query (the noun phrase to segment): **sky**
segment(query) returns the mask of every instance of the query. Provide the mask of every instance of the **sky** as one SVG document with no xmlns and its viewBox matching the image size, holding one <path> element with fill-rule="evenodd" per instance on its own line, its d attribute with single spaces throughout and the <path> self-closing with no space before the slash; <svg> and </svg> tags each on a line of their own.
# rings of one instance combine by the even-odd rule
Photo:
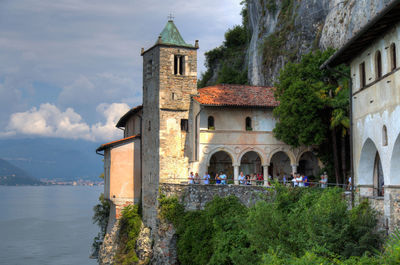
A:
<svg viewBox="0 0 400 265">
<path fill-rule="evenodd" d="M 128 0 L 0 0 L 0 139 L 46 137 L 72 139 L 81 139 L 90 141 L 103 142 L 121 138 L 121 131 L 115 128 L 115 124 L 122 115 L 132 107 L 142 103 L 142 60 L 140 49 L 151 47 L 164 27 L 171 12 L 174 17 L 174 21 L 185 41 L 194 45 L 195 40 L 199 40 L 198 61 L 198 75 L 205 71 L 204 62 L 204 53 L 222 44 L 226 30 L 241 23 L 241 0 L 174 0 L 150 0 L 144 1 Z"/>
</svg>

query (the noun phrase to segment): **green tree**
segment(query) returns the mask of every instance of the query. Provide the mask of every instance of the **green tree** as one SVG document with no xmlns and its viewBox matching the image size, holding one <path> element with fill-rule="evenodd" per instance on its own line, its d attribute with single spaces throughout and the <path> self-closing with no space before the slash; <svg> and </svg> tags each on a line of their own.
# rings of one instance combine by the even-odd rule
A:
<svg viewBox="0 0 400 265">
<path fill-rule="evenodd" d="M 299 63 L 289 63 L 281 70 L 276 87 L 275 97 L 280 101 L 280 105 L 274 109 L 274 113 L 278 120 L 274 132 L 277 138 L 294 147 L 302 145 L 316 145 L 321 147 L 319 151 L 321 158 L 325 158 L 325 163 L 333 163 L 335 172 L 336 182 L 340 183 L 340 166 L 337 141 L 338 136 L 336 131 L 342 131 L 341 138 L 343 138 L 341 147 L 342 163 L 342 173 L 344 178 L 346 174 L 346 167 L 347 163 L 346 156 L 347 152 L 346 137 L 348 137 L 347 130 L 349 126 L 348 109 L 349 109 L 348 86 L 348 80 L 340 74 L 341 71 L 348 74 L 348 68 L 341 66 L 336 69 L 320 69 L 320 65 L 330 57 L 335 50 L 329 49 L 323 52 L 319 50 L 303 56 Z M 330 150 L 322 147 L 330 142 Z M 329 155 L 331 152 L 333 156 Z"/>
<path fill-rule="evenodd" d="M 225 39 L 222 45 L 205 53 L 206 60 L 205 65 L 207 69 L 198 81 L 198 87 L 204 87 L 210 85 L 225 83 L 228 84 L 245 84 L 248 82 L 247 75 L 247 67 L 245 58 L 248 45 L 250 38 L 250 33 L 247 27 L 247 1 L 240 3 L 244 6 L 241 13 L 243 20 L 241 25 L 237 25 L 232 28 L 227 30 L 225 34 Z"/>
</svg>

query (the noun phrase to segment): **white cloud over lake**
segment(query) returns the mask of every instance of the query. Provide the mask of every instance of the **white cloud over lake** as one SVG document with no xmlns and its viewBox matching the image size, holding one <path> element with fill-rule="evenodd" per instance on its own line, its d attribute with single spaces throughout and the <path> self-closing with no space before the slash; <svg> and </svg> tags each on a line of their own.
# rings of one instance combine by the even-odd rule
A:
<svg viewBox="0 0 400 265">
<path fill-rule="evenodd" d="M 198 63 L 199 75 L 204 69 L 204 52 L 220 45 L 228 28 L 241 22 L 240 11 L 240 0 L 191 0 L 151 0 L 147 1 L 131 0 L 42 0 L 38 1 L 30 0 L 0 0 L 0 128 L 9 128 L 0 130 L 0 137 L 17 137 L 50 135 L 54 137 L 68 138 L 75 134 L 84 139 L 107 139 L 100 136 L 83 136 L 87 130 L 91 133 L 102 131 L 111 138 L 120 136 L 109 131 L 112 115 L 98 110 L 100 106 L 109 106 L 109 111 L 119 111 L 116 104 L 124 104 L 130 107 L 141 104 L 142 88 L 142 59 L 139 49 L 150 47 L 156 40 L 158 35 L 166 24 L 168 14 L 172 11 L 177 26 L 186 42 L 193 43 L 196 39 L 200 40 Z M 33 128 L 23 128 L 22 123 L 29 124 Z M 57 123 L 56 119 L 63 119 Z M 65 133 L 69 130 L 74 133 Z"/>
<path fill-rule="evenodd" d="M 49 103 L 41 104 L 39 108 L 34 107 L 28 111 L 15 113 L 11 115 L 9 123 L 1 136 L 23 135 L 75 139 L 81 139 L 93 141 L 105 141 L 122 137 L 121 130 L 117 129 L 115 125 L 121 116 L 129 110 L 129 106 L 124 103 L 101 104 L 97 107 L 97 111 L 104 116 L 105 122 L 91 125 L 87 124 L 78 113 L 75 112 L 71 107 L 63 111 L 59 109 L 54 105 Z"/>
</svg>

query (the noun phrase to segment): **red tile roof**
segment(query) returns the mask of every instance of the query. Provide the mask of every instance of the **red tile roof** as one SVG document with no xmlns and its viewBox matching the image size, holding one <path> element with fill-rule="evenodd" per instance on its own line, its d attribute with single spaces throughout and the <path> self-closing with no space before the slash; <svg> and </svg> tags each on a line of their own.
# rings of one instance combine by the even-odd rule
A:
<svg viewBox="0 0 400 265">
<path fill-rule="evenodd" d="M 132 139 L 140 138 L 140 134 L 138 134 L 136 135 L 130 136 L 122 139 L 110 142 L 102 145 L 96 149 L 96 153 L 97 152 L 101 151 L 105 149 L 126 141 L 128 141 Z"/>
<path fill-rule="evenodd" d="M 225 106 L 248 107 L 275 107 L 279 105 L 279 102 L 275 100 L 274 93 L 274 88 L 272 87 L 251 86 L 245 85 L 218 84 L 220 85 L 211 86 L 198 89 L 199 95 L 193 97 L 196 101 L 203 105 L 214 106 Z"/>
</svg>

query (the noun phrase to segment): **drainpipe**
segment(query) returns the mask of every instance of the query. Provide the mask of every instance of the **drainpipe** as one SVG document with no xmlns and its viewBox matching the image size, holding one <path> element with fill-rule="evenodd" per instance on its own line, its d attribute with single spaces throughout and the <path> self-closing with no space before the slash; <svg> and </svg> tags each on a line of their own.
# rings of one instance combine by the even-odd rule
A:
<svg viewBox="0 0 400 265">
<path fill-rule="evenodd" d="M 349 80 L 349 89 L 350 105 L 349 112 L 350 124 L 349 128 L 350 144 L 350 166 L 351 186 L 351 202 L 353 208 L 354 206 L 354 201 L 355 197 L 354 193 L 355 189 L 354 184 L 354 171 L 353 150 L 353 122 L 352 109 L 353 105 L 352 88 L 352 86 L 353 88 L 351 75 L 344 73 L 332 68 L 328 65 L 324 66 L 329 70 L 330 70 L 339 74 L 342 76 L 347 77 Z"/>
</svg>

